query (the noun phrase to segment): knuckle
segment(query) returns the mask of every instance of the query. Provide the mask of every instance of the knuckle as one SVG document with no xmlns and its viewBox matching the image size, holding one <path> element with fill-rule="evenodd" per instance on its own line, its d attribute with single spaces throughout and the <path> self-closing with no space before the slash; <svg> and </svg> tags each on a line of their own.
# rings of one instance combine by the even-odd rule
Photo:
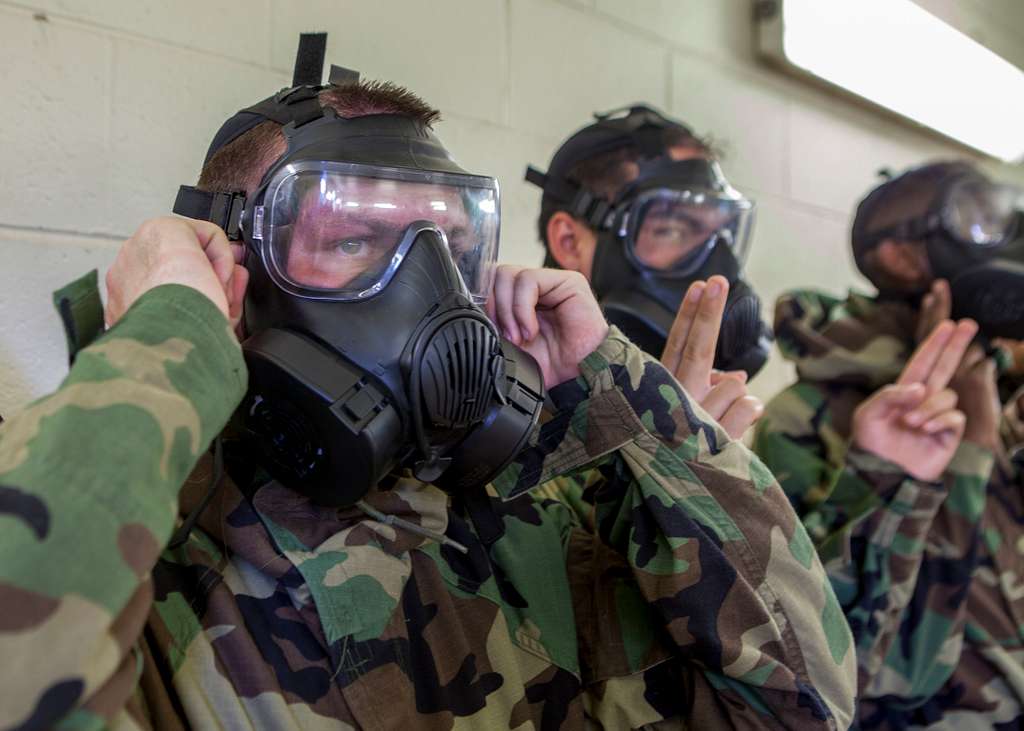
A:
<svg viewBox="0 0 1024 731">
<path fill-rule="evenodd" d="M 713 356 L 713 349 L 703 345 L 691 345 L 683 350 L 682 360 L 687 364 L 692 366 L 704 362 Z"/>
<path fill-rule="evenodd" d="M 507 284 L 509 281 L 513 280 L 517 272 L 518 267 L 511 264 L 501 264 L 496 273 L 496 280 Z"/>
<path fill-rule="evenodd" d="M 139 226 L 136 232 L 136 237 L 140 239 L 147 240 L 153 237 L 157 225 L 155 219 L 148 219 Z"/>
<path fill-rule="evenodd" d="M 514 289 L 517 295 L 521 295 L 528 291 L 532 284 L 532 278 L 529 271 L 524 269 L 517 273 L 514 280 Z"/>
<path fill-rule="evenodd" d="M 734 401 L 743 401 L 748 398 L 746 385 L 736 379 L 729 378 L 724 380 L 724 384 Z"/>
</svg>

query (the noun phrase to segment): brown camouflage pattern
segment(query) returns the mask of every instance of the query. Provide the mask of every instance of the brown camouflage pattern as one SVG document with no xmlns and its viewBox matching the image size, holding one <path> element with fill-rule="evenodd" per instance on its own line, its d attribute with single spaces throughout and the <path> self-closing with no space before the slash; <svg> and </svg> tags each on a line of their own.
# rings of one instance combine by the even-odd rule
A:
<svg viewBox="0 0 1024 731">
<path fill-rule="evenodd" d="M 812 544 L 771 474 L 742 444 L 731 442 L 665 371 L 615 332 L 581 365 L 582 377 L 551 390 L 555 410 L 511 468 L 478 495 L 447 495 L 434 487 L 401 477 L 366 498 L 375 509 L 427 527 L 468 548 L 468 554 L 374 519 L 356 508 L 326 509 L 274 483 L 225 484 L 183 546 L 164 551 L 178 512 L 186 515 L 206 491 L 212 463 L 205 451 L 244 392 L 244 365 L 222 318 L 200 295 L 173 286 L 148 293 L 109 334 L 81 352 L 64 386 L 0 426 L 0 597 L 6 610 L 0 620 L 0 728 L 308 729 L 609 728 L 844 728 L 852 718 L 855 666 L 849 631 Z M 593 520 L 587 525 L 552 495 L 555 480 L 593 480 Z"/>
<path fill-rule="evenodd" d="M 781 298 L 776 309 L 776 330 L 781 350 L 796 363 L 799 380 L 770 402 L 755 434 L 754 449 L 776 475 L 818 547 L 855 637 L 859 670 L 858 728 L 1019 729 L 1024 723 L 1024 505 L 1020 469 L 1005 453 L 994 455 L 966 442 L 961 445 L 941 484 L 924 484 L 907 477 L 899 468 L 850 447 L 850 420 L 855 407 L 878 387 L 893 382 L 913 350 L 916 312 L 903 303 L 875 301 L 853 293 L 843 301 L 817 292 L 797 292 Z"/>
</svg>

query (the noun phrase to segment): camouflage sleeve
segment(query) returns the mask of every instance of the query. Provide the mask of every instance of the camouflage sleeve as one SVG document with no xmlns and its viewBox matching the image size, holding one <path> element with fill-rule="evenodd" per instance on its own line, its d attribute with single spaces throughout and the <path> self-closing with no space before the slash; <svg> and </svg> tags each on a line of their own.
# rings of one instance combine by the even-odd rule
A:
<svg viewBox="0 0 1024 731">
<path fill-rule="evenodd" d="M 1000 431 L 1003 447 L 1008 455 L 1015 455 L 1024 444 L 1024 417 L 1021 413 L 1019 401 L 1024 399 L 1024 386 L 1012 393 L 1003 405 Z"/>
<path fill-rule="evenodd" d="M 112 717 L 127 700 L 137 683 L 137 661 L 130 650 L 143 627 L 153 593 L 148 576 L 171 532 L 176 515 L 178 490 L 202 452 L 222 427 L 245 391 L 246 373 L 240 349 L 223 315 L 202 294 L 181 285 L 165 285 L 143 295 L 115 327 L 79 353 L 70 373 L 56 392 L 35 402 L 0 427 L 0 625 L 0 728 L 93 727 Z"/>
<path fill-rule="evenodd" d="M 823 568 L 808 537 L 771 473 L 739 442 L 733 442 L 684 392 L 669 373 L 614 330 L 600 348 L 581 364 L 582 377 L 557 389 L 561 415 L 546 424 L 538 439 L 496 487 L 508 498 L 560 473 L 599 470 L 604 483 L 594 489 L 594 534 L 574 533 L 567 552 L 585 681 L 590 684 L 589 712 L 610 727 L 641 726 L 661 718 L 682 716 L 693 727 L 846 728 L 852 719 L 856 671 L 850 635 Z"/>
<path fill-rule="evenodd" d="M 898 686 L 907 703 L 932 697 L 953 672 L 962 646 L 968 589 L 978 561 L 979 523 L 993 461 L 992 454 L 966 442 L 959 449 L 942 483 L 923 483 L 907 476 L 898 466 L 853 448 L 847 456 L 847 469 L 874 487 L 876 501 L 826 539 L 820 551 L 851 627 L 857 648 L 860 692 L 866 696 L 879 696 Z"/>
<path fill-rule="evenodd" d="M 932 696 L 952 671 L 962 640 L 966 587 L 977 559 L 977 524 L 984 501 L 984 490 L 993 466 L 993 455 L 970 444 L 961 445 L 941 485 L 924 484 L 907 477 L 900 468 L 853 448 L 834 426 L 833 404 L 852 414 L 843 393 L 825 394 L 816 383 L 799 382 L 772 400 L 755 432 L 754 449 L 779 479 L 813 539 L 852 628 L 857 649 L 860 692 L 868 694 L 897 682 L 907 698 Z"/>
<path fill-rule="evenodd" d="M 776 477 L 798 514 L 804 515 L 809 507 L 820 503 L 828 496 L 840 470 L 829 461 L 827 446 L 820 432 L 821 423 L 828 421 L 827 400 L 816 384 L 801 381 L 785 389 L 767 403 L 764 413 L 755 426 L 752 443 L 752 449 Z"/>
</svg>

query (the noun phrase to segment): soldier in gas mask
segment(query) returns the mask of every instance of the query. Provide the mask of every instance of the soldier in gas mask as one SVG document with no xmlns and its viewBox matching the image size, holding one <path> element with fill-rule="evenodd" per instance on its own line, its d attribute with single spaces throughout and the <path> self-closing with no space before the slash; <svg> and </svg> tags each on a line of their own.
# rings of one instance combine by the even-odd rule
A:
<svg viewBox="0 0 1024 731">
<path fill-rule="evenodd" d="M 990 346 L 994 338 L 1024 336 L 1024 277 L 1018 189 L 993 182 L 967 162 L 942 162 L 916 167 L 877 186 L 858 205 L 852 231 L 853 255 L 859 270 L 879 288 L 876 297 L 853 293 L 843 299 L 812 290 L 782 296 L 776 307 L 775 331 L 782 353 L 796 363 L 799 381 L 771 401 L 755 432 L 754 449 L 778 478 L 818 546 L 856 639 L 860 676 L 858 722 L 861 728 L 955 727 L 1016 728 L 1024 721 L 1024 687 L 1021 683 L 1021 546 L 1024 510 L 1019 471 L 1002 431 L 997 377 L 999 353 Z M 931 359 L 910 355 L 935 340 L 973 342 L 961 358 Z M 956 409 L 937 417 L 935 408 Z M 961 318 L 956 330 L 946 319 Z"/>
<path fill-rule="evenodd" d="M 734 438 L 740 436 L 761 413 L 761 403 L 751 395 L 734 401 L 730 411 L 721 410 L 719 391 L 744 396 L 746 380 L 758 372 L 770 353 L 771 333 L 761 320 L 759 299 L 741 275 L 753 224 L 754 204 L 729 184 L 715 159 L 710 145 L 682 123 L 646 106 L 638 105 L 596 116 L 595 122 L 574 133 L 556 152 L 544 174 L 530 166 L 525 179 L 544 189 L 537 231 L 547 250 L 546 265 L 579 271 L 587 276 L 609 322 L 618 325 L 634 343 L 663 362 Z M 679 331 L 672 328 L 690 283 L 714 275 L 724 276 L 729 285 L 715 358 L 716 376 L 710 393 L 689 382 L 686 364 L 679 359 Z"/>
<path fill-rule="evenodd" d="M 742 444 L 730 441 L 667 372 L 606 323 L 583 276 L 570 272 L 494 266 L 500 210 L 495 180 L 460 169 L 431 130 L 438 113 L 403 88 L 361 81 L 340 68 L 321 86 L 321 66 L 301 54 L 294 85 L 231 117 L 216 136 L 196 187 L 184 186 L 174 208 L 190 218 L 150 221 L 124 245 L 110 274 L 106 334 L 89 333 L 100 298 L 87 280 L 58 297 L 77 356 L 65 386 L 0 426 L 0 727 L 329 728 L 395 729 L 793 727 L 828 731 L 847 726 L 853 711 L 854 666 L 850 639 L 823 571 L 780 487 Z M 550 477 L 598 474 L 596 527 L 585 526 L 541 489 Z M 714 351 L 715 337 L 704 320 L 725 301 L 710 295 L 689 312 L 687 350 Z M 550 410 L 543 424 L 533 427 L 546 390 Z M 233 411 L 232 424 L 206 451 Z M 241 348 L 227 317 L 240 324 Z"/>
</svg>

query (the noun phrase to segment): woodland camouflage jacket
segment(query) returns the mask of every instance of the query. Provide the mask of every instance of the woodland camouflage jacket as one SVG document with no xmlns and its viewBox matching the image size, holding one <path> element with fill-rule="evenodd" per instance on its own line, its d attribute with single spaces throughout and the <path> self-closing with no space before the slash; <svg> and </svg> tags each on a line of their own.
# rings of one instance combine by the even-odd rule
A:
<svg viewBox="0 0 1024 731">
<path fill-rule="evenodd" d="M 818 547 L 855 637 L 859 670 L 858 726 L 865 728 L 1020 729 L 1024 726 L 1024 502 L 1019 469 L 1002 453 L 995 455 L 963 442 L 941 483 L 925 484 L 906 476 L 900 469 L 849 446 L 851 417 L 856 406 L 876 389 L 896 380 L 914 346 L 916 314 L 909 306 L 851 294 L 845 301 L 814 292 L 797 292 L 779 299 L 775 327 L 780 348 L 797 366 L 799 380 L 770 402 L 756 430 L 754 449 L 779 480 Z"/>
<path fill-rule="evenodd" d="M 174 525 L 204 495 L 211 467 L 207 451 L 245 391 L 246 375 L 238 344 L 214 306 L 192 290 L 169 284 L 144 295 L 115 327 L 81 352 L 60 390 L 32 404 L 0 427 L 0 723 L 1 728 L 313 729 L 602 728 L 844 728 L 852 718 L 855 666 L 849 630 L 809 539 L 773 477 L 743 445 L 728 440 L 663 369 L 614 331 L 581 366 L 582 376 L 553 390 L 554 411 L 516 463 L 472 501 L 405 478 L 368 496 L 378 519 L 356 509 L 323 509 L 273 482 L 243 490 L 228 480 L 182 547 L 165 550 Z M 547 496 L 544 481 L 591 471 L 597 476 L 593 532 L 584 528 L 564 504 Z M 467 547 L 468 554 L 388 524 L 381 513 L 417 523 Z"/>
</svg>

